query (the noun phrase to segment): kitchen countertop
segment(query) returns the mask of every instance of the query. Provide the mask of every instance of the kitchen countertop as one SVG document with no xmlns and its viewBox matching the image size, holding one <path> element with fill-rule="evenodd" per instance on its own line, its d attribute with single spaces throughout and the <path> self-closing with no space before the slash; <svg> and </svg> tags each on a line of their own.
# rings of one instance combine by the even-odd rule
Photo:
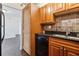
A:
<svg viewBox="0 0 79 59">
<path fill-rule="evenodd" d="M 54 37 L 63 39 L 68 40 L 70 40 L 79 41 L 79 37 L 68 36 L 64 35 L 56 34 L 47 34 L 37 33 L 38 35 L 42 35 L 50 37 Z"/>
</svg>

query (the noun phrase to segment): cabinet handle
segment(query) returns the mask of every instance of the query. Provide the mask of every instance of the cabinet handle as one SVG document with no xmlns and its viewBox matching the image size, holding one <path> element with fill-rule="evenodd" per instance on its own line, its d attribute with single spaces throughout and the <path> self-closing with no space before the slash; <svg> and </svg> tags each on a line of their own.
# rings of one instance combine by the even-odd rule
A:
<svg viewBox="0 0 79 59">
<path fill-rule="evenodd" d="M 61 47 L 60 50 L 60 56 L 63 56 L 63 47 Z"/>
<path fill-rule="evenodd" d="M 64 48 L 64 56 L 67 56 L 67 50 L 68 49 Z"/>
</svg>

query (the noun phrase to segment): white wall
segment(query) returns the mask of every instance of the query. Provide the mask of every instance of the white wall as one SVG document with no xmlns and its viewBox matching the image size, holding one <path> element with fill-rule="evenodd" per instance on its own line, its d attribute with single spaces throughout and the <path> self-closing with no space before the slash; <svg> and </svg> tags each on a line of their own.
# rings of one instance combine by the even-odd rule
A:
<svg viewBox="0 0 79 59">
<path fill-rule="evenodd" d="M 5 14 L 5 38 L 11 38 L 15 36 L 17 34 L 19 34 L 19 24 L 18 19 L 19 21 L 18 17 L 15 16 L 17 15 Z"/>
<path fill-rule="evenodd" d="M 22 19 L 21 15 L 21 11 L 19 10 L 18 10 L 4 6 L 3 5 L 3 10 L 8 10 L 4 12 L 5 14 L 5 39 L 15 37 L 16 34 L 21 34 L 21 19 Z"/>
<path fill-rule="evenodd" d="M 21 31 L 22 27 L 21 29 L 22 25 L 22 12 L 23 11 L 19 10 L 5 6 L 3 4 L 3 10 L 5 14 L 5 39 L 10 38 L 12 38 L 16 36 L 16 34 L 19 34 L 20 36 L 20 51 L 22 48 L 22 36 L 21 32 L 22 33 Z"/>
</svg>

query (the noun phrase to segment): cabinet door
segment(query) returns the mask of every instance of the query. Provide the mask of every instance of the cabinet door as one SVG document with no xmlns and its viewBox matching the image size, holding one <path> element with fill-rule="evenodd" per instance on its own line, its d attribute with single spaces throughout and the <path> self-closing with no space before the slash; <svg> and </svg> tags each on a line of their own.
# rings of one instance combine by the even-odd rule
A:
<svg viewBox="0 0 79 59">
<path fill-rule="evenodd" d="M 72 8 L 79 7 L 79 3 L 66 3 L 66 9 L 71 9 Z"/>
<path fill-rule="evenodd" d="M 52 3 L 50 3 L 45 6 L 46 14 L 46 22 L 53 22 L 53 12 L 54 8 L 51 6 L 53 6 Z"/>
<path fill-rule="evenodd" d="M 79 50 L 77 50 L 70 48 L 64 48 L 64 56 L 79 56 Z M 74 46 L 74 48 L 75 48 L 75 47 Z"/>
<path fill-rule="evenodd" d="M 64 3 L 55 3 L 55 12 L 59 12 L 65 10 L 66 10 L 66 4 Z"/>
<path fill-rule="evenodd" d="M 55 45 L 57 44 L 52 44 L 49 48 L 49 56 L 63 56 L 63 47 L 61 46 Z"/>
<path fill-rule="evenodd" d="M 68 52 L 67 56 L 78 56 L 76 53 L 72 52 Z"/>
<path fill-rule="evenodd" d="M 45 23 L 45 7 L 41 7 L 43 8 L 40 8 L 40 17 L 41 23 Z"/>
</svg>

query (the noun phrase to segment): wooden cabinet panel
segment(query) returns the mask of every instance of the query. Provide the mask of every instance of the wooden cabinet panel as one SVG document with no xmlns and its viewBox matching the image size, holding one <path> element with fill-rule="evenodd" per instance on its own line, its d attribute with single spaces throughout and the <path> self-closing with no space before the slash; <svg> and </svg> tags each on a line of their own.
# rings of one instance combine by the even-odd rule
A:
<svg viewBox="0 0 79 59">
<path fill-rule="evenodd" d="M 77 7 L 79 7 L 79 3 L 66 3 L 66 9 L 71 9 Z"/>
<path fill-rule="evenodd" d="M 79 55 L 77 55 L 77 54 L 73 52 L 67 51 L 67 55 L 66 56 L 79 56 Z"/>
<path fill-rule="evenodd" d="M 61 12 L 62 11 L 73 8 L 78 7 L 79 7 L 79 3 L 49 3 L 44 6 L 40 8 L 40 15 L 41 23 L 46 23 L 51 22 L 55 23 L 54 16 L 53 18 L 53 13 Z"/>
<path fill-rule="evenodd" d="M 54 5 L 53 3 L 48 3 L 48 4 L 40 8 L 40 15 L 41 23 L 48 23 L 50 22 L 54 23 L 53 14 L 54 8 L 53 4 Z"/>
<path fill-rule="evenodd" d="M 43 8 L 40 8 L 40 17 L 41 23 L 45 23 L 45 7 L 41 7 Z"/>
<path fill-rule="evenodd" d="M 50 46 L 50 56 L 62 56 L 63 54 L 63 50 L 62 52 L 63 48 L 62 46 L 56 46 L 56 43 L 54 46 L 54 44 Z"/>
<path fill-rule="evenodd" d="M 55 39 L 56 38 L 51 38 L 50 36 L 49 41 L 49 56 L 63 56 L 63 47 L 54 41 Z M 51 43 L 51 41 L 52 41 L 52 42 Z"/>
<path fill-rule="evenodd" d="M 72 52 L 68 52 L 67 56 L 76 56 L 78 55 Z"/>
<path fill-rule="evenodd" d="M 53 15 L 54 7 L 53 9 L 53 5 L 54 4 L 50 3 L 45 6 L 46 14 L 46 22 L 54 22 Z"/>
<path fill-rule="evenodd" d="M 55 12 L 59 12 L 65 10 L 66 10 L 66 4 L 64 3 L 55 3 Z"/>
<path fill-rule="evenodd" d="M 35 55 L 35 35 L 36 33 L 40 33 L 41 31 L 40 21 L 39 16 L 39 7 L 37 5 L 33 4 L 31 4 L 31 13 L 30 26 L 31 30 L 30 28 L 31 32 L 31 37 L 30 35 L 31 41 L 31 55 Z"/>
<path fill-rule="evenodd" d="M 79 51 L 75 49 L 73 49 L 74 48 L 76 47 L 73 47 L 72 49 L 70 48 L 66 48 L 68 47 L 64 48 L 64 56 L 79 56 Z"/>
<path fill-rule="evenodd" d="M 50 22 L 55 23 L 53 15 L 53 13 L 58 12 L 65 10 L 66 10 L 66 4 L 64 3 L 49 3 L 44 6 L 40 8 L 40 15 L 41 23 L 49 23 Z"/>
<path fill-rule="evenodd" d="M 54 38 L 50 37 L 49 40 L 49 56 L 79 56 L 79 45 L 78 47 L 79 43 L 78 42 L 65 40 L 64 39 Z"/>
<path fill-rule="evenodd" d="M 55 23 L 53 15 L 54 12 L 57 12 L 62 11 L 66 9 L 65 6 L 65 4 L 63 3 L 49 3 L 44 6 L 40 8 L 40 15 L 41 23 L 49 23 L 50 22 Z"/>
<path fill-rule="evenodd" d="M 60 48 L 54 46 L 50 46 L 50 56 L 59 56 L 60 54 Z"/>
</svg>

